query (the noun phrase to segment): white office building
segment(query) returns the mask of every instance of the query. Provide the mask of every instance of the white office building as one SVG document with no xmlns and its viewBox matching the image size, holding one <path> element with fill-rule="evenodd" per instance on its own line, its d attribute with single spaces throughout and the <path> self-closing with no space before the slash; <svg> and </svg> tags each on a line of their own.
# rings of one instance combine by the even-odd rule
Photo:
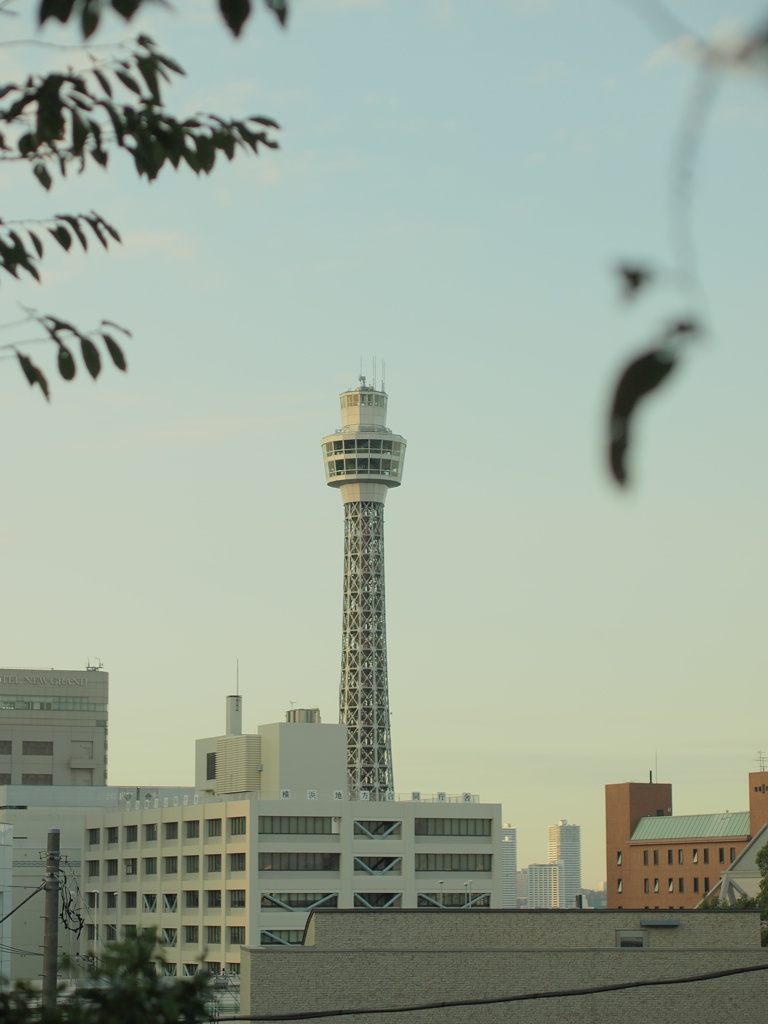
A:
<svg viewBox="0 0 768 1024">
<path fill-rule="evenodd" d="M 580 826 L 568 823 L 566 819 L 560 819 L 558 823 L 548 827 L 548 858 L 551 863 L 561 862 L 563 866 L 563 882 L 560 892 L 560 902 L 551 906 L 572 909 L 576 904 L 576 896 L 581 888 L 581 855 Z"/>
<path fill-rule="evenodd" d="M 0 785 L 106 786 L 107 777 L 108 693 L 108 672 L 89 667 L 83 670 L 34 669 L 0 669 Z"/>
<path fill-rule="evenodd" d="M 533 909 L 558 908 L 561 904 L 561 897 L 564 881 L 564 873 L 562 861 L 544 864 L 529 864 L 528 869 L 528 890 L 527 909 Z"/>
<path fill-rule="evenodd" d="M 308 914 L 313 908 L 498 908 L 502 906 L 501 805 L 481 804 L 473 794 L 395 794 L 383 801 L 348 797 L 347 727 L 296 720 L 261 726 L 255 734 L 241 734 L 241 697 L 227 698 L 227 733 L 197 742 L 195 794 L 126 801 L 124 810 L 104 809 L 85 816 L 81 883 L 89 913 L 81 944 L 81 954 L 97 953 L 102 943 L 152 928 L 157 930 L 169 974 L 182 976 L 199 970 L 201 955 L 210 973 L 239 974 L 241 946 L 299 945 Z"/>
</svg>

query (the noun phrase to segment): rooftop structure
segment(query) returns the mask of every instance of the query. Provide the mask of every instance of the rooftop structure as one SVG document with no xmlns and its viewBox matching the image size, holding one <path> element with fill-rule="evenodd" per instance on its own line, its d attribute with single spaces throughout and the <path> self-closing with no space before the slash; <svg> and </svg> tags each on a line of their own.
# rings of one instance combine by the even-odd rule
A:
<svg viewBox="0 0 768 1024">
<path fill-rule="evenodd" d="M 353 794 L 366 793 L 371 800 L 385 800 L 394 792 L 387 666 L 384 548 L 384 504 L 388 490 L 401 484 L 406 441 L 386 427 L 387 394 L 366 384 L 366 378 L 361 375 L 358 388 L 340 394 L 342 428 L 322 440 L 327 485 L 340 489 L 344 507 L 345 530 L 342 646 L 339 721 L 348 728 L 347 763 L 349 791 Z"/>
</svg>

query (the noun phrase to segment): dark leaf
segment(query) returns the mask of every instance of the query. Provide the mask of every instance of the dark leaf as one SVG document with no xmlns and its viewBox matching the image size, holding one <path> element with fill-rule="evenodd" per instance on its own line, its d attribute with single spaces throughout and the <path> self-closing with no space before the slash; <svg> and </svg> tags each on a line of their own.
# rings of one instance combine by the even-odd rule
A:
<svg viewBox="0 0 768 1024">
<path fill-rule="evenodd" d="M 287 0 L 266 0 L 266 4 L 273 11 L 279 22 L 283 27 L 287 23 L 288 5 Z"/>
<path fill-rule="evenodd" d="M 130 20 L 130 19 L 139 7 L 141 0 L 112 0 L 112 7 L 126 20 Z"/>
<path fill-rule="evenodd" d="M 37 234 L 28 229 L 28 235 L 32 242 L 39 258 L 43 256 L 43 246 Z"/>
<path fill-rule="evenodd" d="M 639 401 L 658 387 L 676 365 L 676 356 L 666 349 L 654 349 L 631 362 L 624 370 L 617 385 L 609 420 L 610 439 L 609 443 L 611 471 L 616 481 L 621 484 L 626 483 L 627 477 L 625 459 L 629 441 L 631 417 Z"/>
<path fill-rule="evenodd" d="M 50 175 L 44 165 L 40 164 L 35 164 L 33 171 L 34 174 L 46 190 L 51 189 L 52 181 Z"/>
<path fill-rule="evenodd" d="M 115 72 L 118 79 L 129 89 L 138 95 L 141 95 L 141 89 L 137 82 L 128 74 L 124 71 L 118 71 Z"/>
<path fill-rule="evenodd" d="M 99 0 L 85 0 L 82 10 L 81 17 L 81 25 L 84 38 L 87 39 L 96 31 L 99 21 Z"/>
<path fill-rule="evenodd" d="M 72 239 L 68 230 L 61 225 L 57 225 L 56 227 L 48 229 L 50 233 L 62 247 L 66 252 L 70 248 Z"/>
<path fill-rule="evenodd" d="M 49 389 L 47 380 L 40 369 L 31 362 L 28 357 L 18 351 L 17 356 L 26 378 L 31 386 L 38 384 L 43 392 L 49 402 Z"/>
<path fill-rule="evenodd" d="M 96 347 L 87 337 L 80 336 L 82 355 L 87 368 L 93 379 L 97 378 L 101 369 L 101 359 L 98 351 Z"/>
<path fill-rule="evenodd" d="M 220 10 L 226 24 L 235 36 L 239 36 L 241 30 L 244 24 L 251 12 L 251 5 L 250 0 L 219 0 L 219 4 Z"/>
<path fill-rule="evenodd" d="M 94 69 L 93 72 L 106 95 L 111 98 L 112 94 L 112 89 L 108 79 L 104 73 L 98 69 Z"/>
<path fill-rule="evenodd" d="M 116 323 L 109 320 L 104 319 L 100 322 L 102 327 L 107 326 L 119 331 L 128 337 L 132 337 L 131 331 L 127 329 Z"/>
<path fill-rule="evenodd" d="M 74 5 L 75 0 L 42 0 L 38 13 L 39 23 L 41 25 L 49 18 L 53 17 L 65 23 L 71 15 Z"/>
<path fill-rule="evenodd" d="M 633 297 L 639 292 L 641 288 L 649 283 L 653 276 L 651 272 L 645 268 L 635 265 L 622 264 L 618 268 L 618 272 L 620 276 L 623 288 L 623 296 L 628 299 Z"/>
<path fill-rule="evenodd" d="M 60 374 L 65 380 L 70 381 L 74 378 L 76 370 L 75 362 L 73 357 L 71 351 L 62 344 L 60 345 L 58 356 L 58 366 Z"/>
<path fill-rule="evenodd" d="M 87 241 L 87 237 L 80 224 L 77 217 L 70 215 L 57 215 L 57 219 L 63 220 L 67 222 L 77 236 L 84 250 L 87 250 L 88 245 Z"/>
<path fill-rule="evenodd" d="M 118 369 L 124 372 L 127 370 L 127 366 L 123 351 L 116 341 L 109 334 L 101 333 L 113 362 Z"/>
</svg>

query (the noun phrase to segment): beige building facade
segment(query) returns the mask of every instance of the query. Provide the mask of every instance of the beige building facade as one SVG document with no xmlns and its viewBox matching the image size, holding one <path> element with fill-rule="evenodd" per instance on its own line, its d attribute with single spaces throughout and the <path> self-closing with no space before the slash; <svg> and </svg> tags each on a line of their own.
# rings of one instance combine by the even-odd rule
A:
<svg viewBox="0 0 768 1024">
<path fill-rule="evenodd" d="M 108 672 L 88 667 L 82 670 L 30 669 L 0 669 L 0 785 L 106 786 L 107 780 L 108 698 Z"/>
</svg>

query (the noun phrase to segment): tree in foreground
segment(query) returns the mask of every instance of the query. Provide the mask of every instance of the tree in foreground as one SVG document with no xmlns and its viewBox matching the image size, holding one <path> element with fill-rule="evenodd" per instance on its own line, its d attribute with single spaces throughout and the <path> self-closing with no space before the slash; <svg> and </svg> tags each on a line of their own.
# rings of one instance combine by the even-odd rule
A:
<svg viewBox="0 0 768 1024">
<path fill-rule="evenodd" d="M 196 175 L 209 175 L 221 157 L 231 161 L 237 153 L 257 154 L 262 147 L 278 148 L 272 132 L 280 126 L 261 114 L 237 120 L 206 112 L 180 121 L 167 108 L 164 89 L 185 70 L 147 35 L 139 35 L 125 53 L 121 50 L 101 59 L 84 50 L 83 68 L 30 76 L 22 83 L 9 83 L 0 87 L 0 160 L 24 164 L 46 192 L 69 173 L 83 174 L 93 163 L 105 171 L 118 156 L 131 162 L 138 177 L 151 182 L 164 170 L 186 168 Z M 95 328 L 84 328 L 52 313 L 29 310 L 12 327 L 21 337 L 0 346 L 0 356 L 16 359 L 30 385 L 38 386 L 48 400 L 50 393 L 48 374 L 29 354 L 30 347 L 42 341 L 54 347 L 59 375 L 66 381 L 72 380 L 81 364 L 94 379 L 100 374 L 104 353 L 121 372 L 128 368 L 122 345 L 131 331 L 103 317 Z M 120 240 L 119 230 L 94 210 L 61 214 L 42 220 L 31 214 L 11 219 L 0 218 L 0 284 L 5 274 L 17 279 L 26 275 L 41 281 L 41 263 L 51 244 L 65 251 L 96 244 L 107 249 Z M 109 8 L 128 22 L 142 6 L 163 0 L 39 0 L 38 23 L 77 21 L 85 41 L 92 39 L 104 11 Z M 232 34 L 238 36 L 252 11 L 251 0 L 218 0 L 219 12 Z M 286 23 L 288 0 L 261 0 L 282 25 Z M 15 0 L 0 0 L 0 16 L 14 14 Z"/>
</svg>

